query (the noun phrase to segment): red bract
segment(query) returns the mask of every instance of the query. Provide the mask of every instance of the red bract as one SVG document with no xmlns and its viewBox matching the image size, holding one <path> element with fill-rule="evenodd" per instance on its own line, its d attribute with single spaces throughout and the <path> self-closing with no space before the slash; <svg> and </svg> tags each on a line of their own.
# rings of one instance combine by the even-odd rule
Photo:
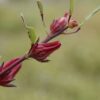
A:
<svg viewBox="0 0 100 100">
<path fill-rule="evenodd" d="M 16 87 L 12 84 L 9 83 L 13 81 L 16 74 L 17 74 L 21 67 L 21 64 L 20 63 L 15 66 L 11 68 L 11 67 L 14 63 L 20 59 L 21 58 L 18 58 L 14 59 L 1 65 L 0 70 L 0 85 L 6 87 Z"/>
<path fill-rule="evenodd" d="M 29 57 L 33 58 L 41 62 L 47 62 L 50 60 L 47 60 L 47 57 L 52 53 L 59 48 L 60 48 L 61 44 L 59 41 L 54 41 L 56 42 L 44 43 L 38 43 L 38 42 L 32 45 L 32 46 L 29 52 Z"/>
</svg>

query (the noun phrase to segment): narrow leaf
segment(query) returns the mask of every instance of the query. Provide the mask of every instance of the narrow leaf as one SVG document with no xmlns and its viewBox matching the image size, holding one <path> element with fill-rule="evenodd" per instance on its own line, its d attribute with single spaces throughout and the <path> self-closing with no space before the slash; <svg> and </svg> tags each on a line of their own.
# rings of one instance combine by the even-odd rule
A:
<svg viewBox="0 0 100 100">
<path fill-rule="evenodd" d="M 99 7 L 92 11 L 93 12 L 89 14 L 79 26 L 80 26 L 80 27 L 84 25 L 84 23 L 88 21 L 89 19 L 100 11 L 100 5 Z"/>
<path fill-rule="evenodd" d="M 21 18 L 24 26 L 26 29 L 27 24 L 25 23 L 24 14 L 22 13 L 20 13 Z"/>
<path fill-rule="evenodd" d="M 40 12 L 41 18 L 44 26 L 45 26 L 44 15 L 43 6 L 41 1 L 39 0 L 37 0 L 37 5 Z"/>
<path fill-rule="evenodd" d="M 30 26 L 26 26 L 27 32 L 28 30 L 28 35 L 33 45 L 34 42 L 35 44 L 36 38 L 36 36 L 34 27 Z"/>
<path fill-rule="evenodd" d="M 74 0 L 70 0 L 70 10 L 69 8 L 70 11 L 71 16 L 74 10 Z"/>
<path fill-rule="evenodd" d="M 34 27 L 30 26 L 28 26 L 25 22 L 23 13 L 21 13 L 21 16 L 24 26 L 26 29 L 28 33 L 29 39 L 31 40 L 32 44 L 35 43 L 36 39 L 36 36 Z"/>
</svg>

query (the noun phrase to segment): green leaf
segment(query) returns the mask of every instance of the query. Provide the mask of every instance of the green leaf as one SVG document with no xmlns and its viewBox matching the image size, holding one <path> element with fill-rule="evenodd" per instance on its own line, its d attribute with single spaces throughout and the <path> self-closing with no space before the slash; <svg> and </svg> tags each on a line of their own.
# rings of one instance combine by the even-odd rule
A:
<svg viewBox="0 0 100 100">
<path fill-rule="evenodd" d="M 23 13 L 21 13 L 21 18 L 23 22 L 25 28 L 27 29 L 28 35 L 33 45 L 33 42 L 34 44 L 36 40 L 36 36 L 34 27 L 30 26 L 28 26 L 25 22 Z"/>
<path fill-rule="evenodd" d="M 43 6 L 41 0 L 37 0 L 37 5 L 40 12 L 41 18 L 44 26 L 45 26 L 44 15 Z"/>
<path fill-rule="evenodd" d="M 99 7 L 92 11 L 93 12 L 89 14 L 79 26 L 81 26 L 79 27 L 83 26 L 85 22 L 86 22 L 92 17 L 100 11 L 100 5 Z"/>
<path fill-rule="evenodd" d="M 74 0 L 70 0 L 70 12 L 71 16 L 74 10 Z"/>
<path fill-rule="evenodd" d="M 24 26 L 26 29 L 26 25 L 27 25 L 24 18 L 24 14 L 22 13 L 20 13 L 21 18 Z"/>
<path fill-rule="evenodd" d="M 26 26 L 27 32 L 28 30 L 28 35 L 33 45 L 34 42 L 35 44 L 36 38 L 36 36 L 34 27 L 30 26 Z"/>
</svg>

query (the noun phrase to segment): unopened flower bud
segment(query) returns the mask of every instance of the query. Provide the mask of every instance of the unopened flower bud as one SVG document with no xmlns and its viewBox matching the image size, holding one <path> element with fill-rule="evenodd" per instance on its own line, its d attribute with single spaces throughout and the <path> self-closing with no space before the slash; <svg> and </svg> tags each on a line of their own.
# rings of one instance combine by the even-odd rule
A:
<svg viewBox="0 0 100 100">
<path fill-rule="evenodd" d="M 55 34 L 56 33 L 63 30 L 68 24 L 68 22 L 69 14 L 65 14 L 64 17 L 62 17 L 56 20 L 54 20 L 50 27 L 50 29 L 51 33 Z"/>
<path fill-rule="evenodd" d="M 11 68 L 9 67 L 11 66 L 17 61 L 21 59 L 19 58 L 15 58 L 17 59 L 14 59 L 5 63 L 3 63 L 0 67 L 0 85 L 6 87 L 16 87 L 12 84 L 11 83 L 14 79 L 15 75 L 17 74 L 21 67 L 21 63 L 20 63 L 17 65 Z"/>
<path fill-rule="evenodd" d="M 33 44 L 28 54 L 29 54 L 29 57 L 36 59 L 38 61 L 43 62 L 47 62 L 48 61 L 47 58 L 49 55 L 59 48 L 60 48 L 61 44 L 59 41 L 54 41 L 56 42 L 44 43 L 39 43 Z"/>
</svg>

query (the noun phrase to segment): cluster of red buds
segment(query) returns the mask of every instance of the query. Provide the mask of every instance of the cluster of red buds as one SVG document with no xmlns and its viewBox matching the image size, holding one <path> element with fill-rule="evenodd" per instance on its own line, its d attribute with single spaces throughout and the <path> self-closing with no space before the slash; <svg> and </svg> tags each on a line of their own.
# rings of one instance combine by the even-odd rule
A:
<svg viewBox="0 0 100 100">
<path fill-rule="evenodd" d="M 72 29 L 78 26 L 78 24 L 76 20 L 72 19 L 70 13 L 65 13 L 64 17 L 62 17 L 58 19 L 54 20 L 50 27 L 51 33 L 54 34 L 64 30 L 68 28 L 71 28 Z"/>
<path fill-rule="evenodd" d="M 10 83 L 14 80 L 14 78 L 21 68 L 22 66 L 22 62 L 30 58 L 34 59 L 40 62 L 48 62 L 49 60 L 48 61 L 48 56 L 49 56 L 55 51 L 60 48 L 61 44 L 60 41 L 56 41 L 48 42 L 50 41 L 56 37 L 62 34 L 67 34 L 65 35 L 69 34 L 76 33 L 80 30 L 80 27 L 78 23 L 72 16 L 70 12 L 68 13 L 69 12 L 65 13 L 63 17 L 53 20 L 53 21 L 50 26 L 50 32 L 48 32 L 49 34 L 44 39 L 42 42 L 38 41 L 40 40 L 36 38 L 34 28 L 29 26 L 25 24 L 25 21 L 23 16 L 21 16 L 22 19 L 26 29 L 27 29 L 29 37 L 31 41 L 31 47 L 28 52 L 28 53 L 21 57 L 15 59 L 11 59 L 13 60 L 7 62 L 3 62 L 0 67 L 0 85 L 6 87 L 14 87 L 16 86 Z M 37 3 L 40 10 L 41 17 L 44 24 L 45 24 L 44 19 L 43 13 L 43 9 L 42 5 L 40 1 L 37 2 Z M 69 29 L 73 29 L 71 30 L 75 29 L 74 31 L 69 33 L 69 32 L 66 31 Z M 94 14 L 96 12 L 95 10 Z"/>
</svg>

